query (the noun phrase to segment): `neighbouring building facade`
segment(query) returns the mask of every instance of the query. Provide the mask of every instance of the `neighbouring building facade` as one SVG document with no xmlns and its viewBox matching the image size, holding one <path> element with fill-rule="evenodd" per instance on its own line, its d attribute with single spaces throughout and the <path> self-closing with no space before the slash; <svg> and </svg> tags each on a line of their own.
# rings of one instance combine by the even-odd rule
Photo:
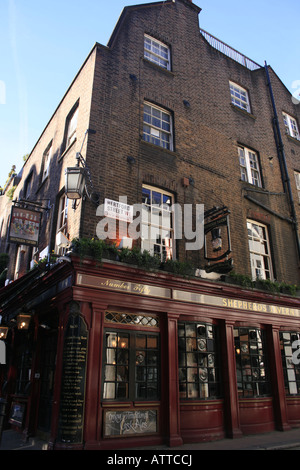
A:
<svg viewBox="0 0 300 470">
<path fill-rule="evenodd" d="M 189 0 L 169 0 L 124 8 L 107 46 L 96 43 L 46 126 L 19 174 L 11 177 L 0 197 L 0 253 L 7 262 L 0 292 L 0 333 L 6 348 L 6 364 L 0 366 L 0 396 L 6 399 L 6 425 L 25 435 L 43 435 L 50 449 L 117 449 L 166 443 L 170 445 L 232 437 L 300 426 L 300 370 L 298 358 L 300 327 L 299 276 L 300 106 L 270 67 L 253 62 L 198 27 L 201 9 Z M 85 191 L 76 197 L 66 182 L 66 170 L 70 177 L 85 176 Z"/>
</svg>

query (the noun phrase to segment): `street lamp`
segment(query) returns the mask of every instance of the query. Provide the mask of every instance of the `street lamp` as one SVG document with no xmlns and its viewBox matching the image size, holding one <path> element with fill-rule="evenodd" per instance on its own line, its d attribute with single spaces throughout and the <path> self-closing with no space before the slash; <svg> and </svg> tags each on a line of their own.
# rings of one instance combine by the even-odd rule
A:
<svg viewBox="0 0 300 470">
<path fill-rule="evenodd" d="M 84 136 L 80 151 L 76 153 L 77 163 L 75 167 L 70 167 L 65 170 L 65 192 L 68 198 L 74 200 L 74 209 L 76 206 L 76 200 L 81 199 L 84 195 L 85 192 L 89 199 L 98 204 L 99 200 L 99 195 L 95 193 L 91 178 L 90 171 L 81 153 L 87 134 L 94 134 L 97 132 L 91 129 L 87 129 Z M 92 188 L 90 194 L 87 189 L 87 178 L 90 187 Z"/>
<path fill-rule="evenodd" d="M 0 326 L 0 340 L 5 340 L 7 336 L 8 331 L 8 327 Z"/>
<path fill-rule="evenodd" d="M 78 166 L 76 167 L 70 167 L 66 169 L 65 173 L 66 177 L 65 186 L 65 192 L 68 198 L 74 200 L 81 199 L 83 195 L 85 187 L 86 176 L 86 172 L 84 168 Z"/>
<path fill-rule="evenodd" d="M 24 314 L 19 314 L 17 317 L 17 328 L 20 330 L 28 330 L 31 318 L 31 316 L 30 314 L 26 314 L 22 313 Z"/>
</svg>

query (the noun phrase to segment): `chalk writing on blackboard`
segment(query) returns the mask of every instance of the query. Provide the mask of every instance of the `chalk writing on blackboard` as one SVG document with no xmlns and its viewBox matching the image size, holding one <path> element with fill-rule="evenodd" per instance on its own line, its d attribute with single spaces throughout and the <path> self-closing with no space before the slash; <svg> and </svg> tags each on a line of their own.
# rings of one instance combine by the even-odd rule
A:
<svg viewBox="0 0 300 470">
<path fill-rule="evenodd" d="M 152 433 L 156 433 L 158 429 L 157 410 L 125 410 L 127 411 L 119 410 L 112 411 L 105 411 L 104 420 L 105 423 L 104 428 L 104 437 L 135 435 Z"/>
</svg>

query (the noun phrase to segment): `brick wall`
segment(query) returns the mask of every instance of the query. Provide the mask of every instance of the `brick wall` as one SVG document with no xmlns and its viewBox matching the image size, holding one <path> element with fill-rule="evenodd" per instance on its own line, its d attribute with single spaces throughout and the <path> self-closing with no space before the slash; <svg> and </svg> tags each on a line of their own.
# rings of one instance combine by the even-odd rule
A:
<svg viewBox="0 0 300 470">
<path fill-rule="evenodd" d="M 25 181 L 31 170 L 35 175 L 32 197 L 40 200 L 49 198 L 51 209 L 44 214 L 40 250 L 54 243 L 58 193 L 63 192 L 65 167 L 75 165 L 75 156 L 81 145 L 86 128 L 96 129 L 96 134 L 89 137 L 83 152 L 91 172 L 94 187 L 100 194 L 100 204 L 107 198 L 118 200 L 120 196 L 127 196 L 129 205 L 141 202 L 143 184 L 148 184 L 172 192 L 178 204 L 204 204 L 205 209 L 224 205 L 229 208 L 233 258 L 236 272 L 250 275 L 250 263 L 246 222 L 247 218 L 263 223 L 269 228 L 275 277 L 290 283 L 299 283 L 298 262 L 292 225 L 281 217 L 290 217 L 288 199 L 283 187 L 272 125 L 273 114 L 264 67 L 252 72 L 210 46 L 199 32 L 199 8 L 188 0 L 178 0 L 126 8 L 120 18 L 107 47 L 97 44 L 79 72 L 38 141 L 23 169 L 22 180 L 16 191 L 16 197 L 20 196 Z M 168 151 L 143 141 L 143 105 L 145 100 L 171 111 L 174 124 L 174 150 Z M 297 215 L 300 216 L 293 171 L 300 170 L 299 157 L 300 143 L 285 136 L 281 114 L 283 110 L 299 119 L 299 105 L 294 105 L 289 93 L 271 69 L 271 76 L 283 137 Z M 87 198 L 80 202 L 75 212 L 69 207 L 68 222 L 70 239 L 77 236 L 95 237 L 97 224 L 100 219 L 96 215 L 96 206 Z M 241 180 L 238 152 L 238 144 L 256 151 L 260 159 L 263 188 L 258 192 L 254 186 Z M 144 33 L 167 44 L 171 50 L 172 71 L 167 71 L 144 59 Z M 76 143 L 61 156 L 67 115 L 79 99 L 79 113 Z M 231 104 L 229 81 L 237 83 L 248 91 L 251 104 L 251 113 L 244 112 Z M 39 178 L 43 153 L 52 139 L 54 152 L 48 179 L 41 186 Z M 192 259 L 199 268 L 205 264 L 203 250 L 186 253 L 183 239 L 177 243 L 177 255 L 180 260 Z M 192 183 L 184 186 L 181 180 L 192 177 Z M 133 157 L 134 164 L 127 163 L 127 156 Z M 259 204 L 250 201 L 245 196 L 254 198 Z"/>
<path fill-rule="evenodd" d="M 101 193 L 101 202 L 106 197 L 118 200 L 119 196 L 127 195 L 129 203 L 141 202 L 141 189 L 143 182 L 175 193 L 177 203 L 205 204 L 205 209 L 225 205 L 232 211 L 230 219 L 233 254 L 236 272 L 250 274 L 246 219 L 251 218 L 268 225 L 272 244 L 274 268 L 277 279 L 298 283 L 298 265 L 291 225 L 259 206 L 245 199 L 245 195 L 251 196 L 275 213 L 289 217 L 287 198 L 283 190 L 272 126 L 273 115 L 264 67 L 252 72 L 209 46 L 199 31 L 198 10 L 186 2 L 178 1 L 138 8 L 131 7 L 123 14 L 111 41 L 110 50 L 98 48 L 91 120 L 97 128 L 96 144 L 88 150 L 88 160 L 93 170 L 93 176 Z M 173 153 L 142 141 L 143 100 L 149 101 L 171 111 L 174 119 L 174 133 L 175 147 Z M 237 147 L 238 143 L 255 150 L 259 155 L 264 186 L 262 192 L 253 193 L 254 186 L 241 181 Z M 153 64 L 143 58 L 143 42 L 144 32 L 171 46 L 172 62 L 172 71 L 168 72 Z M 248 90 L 251 102 L 251 115 L 231 105 L 229 79 Z M 291 114 L 300 113 L 291 103 L 291 96 L 273 74 L 279 107 L 287 107 Z M 89 205 L 85 210 L 83 235 L 95 236 L 97 220 L 94 208 Z M 179 260 L 192 256 L 199 266 L 204 264 L 203 252 L 189 253 L 184 252 L 184 243 L 178 242 Z M 291 173 L 299 154 L 299 143 L 287 142 L 287 146 L 296 148 L 288 150 L 288 163 Z M 195 183 L 185 188 L 181 185 L 182 178 L 191 176 Z M 128 154 L 136 160 L 132 166 L 126 162 Z M 186 107 L 182 100 L 187 100 L 191 106 Z"/>
<path fill-rule="evenodd" d="M 22 170 L 22 178 L 15 191 L 14 196 L 15 200 L 24 198 L 25 189 L 28 179 L 32 175 L 28 199 L 35 202 L 39 202 L 42 206 L 49 209 L 43 211 L 40 236 L 39 253 L 43 252 L 50 245 L 50 251 L 54 249 L 55 239 L 55 232 L 57 220 L 58 198 L 62 194 L 65 183 L 65 167 L 76 165 L 76 154 L 80 149 L 85 131 L 89 126 L 90 105 L 95 57 L 95 50 L 90 54 L 67 91 L 42 133 L 31 153 Z M 74 106 L 79 100 L 79 107 L 78 122 L 76 132 L 77 139 L 69 148 L 65 148 L 64 140 L 67 117 Z M 70 238 L 78 236 L 80 225 L 80 207 L 74 212 L 69 203 L 68 218 L 68 231 Z M 42 180 L 43 166 L 43 155 L 52 142 L 52 156 L 47 179 Z M 10 260 L 9 279 L 14 279 L 14 274 L 18 245 L 12 244 L 4 249 L 9 249 Z M 32 253 L 28 246 L 23 257 L 23 272 L 28 269 Z M 11 212 L 9 208 L 9 214 L 6 214 L 6 220 Z M 5 242 L 2 238 L 2 245 L 4 248 Z M 5 194 L 0 199 L 6 198 Z"/>
</svg>

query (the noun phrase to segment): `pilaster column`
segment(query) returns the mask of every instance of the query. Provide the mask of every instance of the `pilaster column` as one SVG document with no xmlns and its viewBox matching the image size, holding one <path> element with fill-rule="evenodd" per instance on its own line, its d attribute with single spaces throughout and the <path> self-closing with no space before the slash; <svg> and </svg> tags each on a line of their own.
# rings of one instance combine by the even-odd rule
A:
<svg viewBox="0 0 300 470">
<path fill-rule="evenodd" d="M 234 337 L 233 332 L 234 322 L 225 320 L 222 326 L 222 351 L 221 351 L 223 362 L 223 381 L 224 391 L 225 423 L 227 436 L 233 438 L 239 437 L 243 434 L 240 429 L 239 406 L 237 387 L 236 362 L 235 357 Z"/>
<path fill-rule="evenodd" d="M 178 358 L 178 336 L 177 323 L 179 315 L 167 314 L 168 321 L 167 329 L 168 335 L 168 404 L 169 408 L 168 410 L 169 432 L 169 445 L 170 447 L 182 445 L 183 441 L 180 435 L 180 415 L 179 392 L 179 381 Z"/>
<path fill-rule="evenodd" d="M 279 332 L 280 327 L 274 326 L 273 325 L 268 328 L 267 333 L 268 342 L 269 362 L 271 377 L 271 381 L 274 405 L 274 411 L 276 428 L 280 431 L 285 431 L 291 428 L 288 422 L 284 379 L 280 347 Z"/>
</svg>

